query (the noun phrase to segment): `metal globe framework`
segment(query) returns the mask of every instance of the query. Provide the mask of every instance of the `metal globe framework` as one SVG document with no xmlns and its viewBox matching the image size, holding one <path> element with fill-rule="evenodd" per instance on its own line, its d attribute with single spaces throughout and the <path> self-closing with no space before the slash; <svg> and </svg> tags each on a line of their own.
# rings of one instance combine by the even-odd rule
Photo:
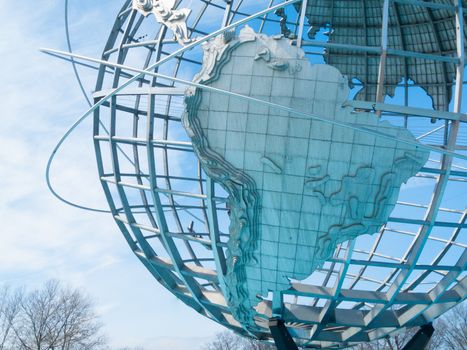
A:
<svg viewBox="0 0 467 350">
<path fill-rule="evenodd" d="M 186 20 L 187 38 L 183 43 L 168 24 L 141 14 L 130 0 L 126 0 L 118 14 L 100 60 L 69 54 L 76 61 L 83 60 L 100 64 L 92 108 L 83 117 L 94 115 L 94 142 L 100 179 L 114 219 L 133 252 L 157 280 L 183 302 L 201 314 L 243 335 L 272 341 L 267 322 L 273 316 L 281 317 L 298 345 L 305 348 L 340 348 L 390 335 L 402 328 L 423 326 L 466 298 L 466 225 L 465 192 L 467 177 L 467 117 L 463 112 L 465 17 L 465 1 L 367 0 L 320 0 L 286 1 L 212 0 L 176 1 L 175 8 L 191 10 Z M 240 28 L 245 24 L 269 35 L 281 34 L 303 49 L 311 63 L 325 63 L 335 66 L 352 79 L 354 100 L 350 102 L 356 113 L 369 111 L 394 124 L 406 127 L 431 152 L 429 162 L 402 189 L 396 206 L 388 221 L 379 232 L 339 244 L 332 258 L 305 280 L 292 280 L 289 290 L 262 296 L 258 301 L 256 321 L 259 331 L 248 329 L 235 319 L 224 297 L 227 243 L 229 239 L 229 214 L 225 190 L 204 173 L 181 123 L 186 88 L 202 64 L 202 43 L 223 33 Z M 417 104 L 420 99 L 428 101 L 425 92 L 430 95 L 434 107 Z M 49 49 L 53 54 L 66 55 Z"/>
</svg>

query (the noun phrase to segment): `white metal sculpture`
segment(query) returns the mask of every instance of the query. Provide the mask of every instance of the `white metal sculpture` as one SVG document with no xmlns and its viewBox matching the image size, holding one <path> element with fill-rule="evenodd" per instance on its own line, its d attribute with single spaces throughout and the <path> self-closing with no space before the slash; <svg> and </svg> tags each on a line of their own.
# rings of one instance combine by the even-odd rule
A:
<svg viewBox="0 0 467 350">
<path fill-rule="evenodd" d="M 466 203 L 464 194 L 467 181 L 467 118 L 463 108 L 465 48 L 464 11 L 467 1 L 367 0 L 292 0 L 272 5 L 265 1 L 193 1 L 189 10 L 184 2 L 145 0 L 124 0 L 100 60 L 50 49 L 45 51 L 98 65 L 99 72 L 90 109 L 71 127 L 54 151 L 46 169 L 50 188 L 50 166 L 59 146 L 82 120 L 94 115 L 94 139 L 99 177 L 112 215 L 129 246 L 154 277 L 183 302 L 205 316 L 244 335 L 271 341 L 268 319 L 274 316 L 282 318 L 295 341 L 303 348 L 337 348 L 388 336 L 401 329 L 425 325 L 467 297 Z M 247 276 L 228 272 L 243 261 L 236 250 L 250 237 L 240 231 L 248 222 L 234 204 L 225 184 L 245 164 L 240 164 L 240 152 L 230 160 L 235 164 L 229 173 L 212 173 L 214 159 L 204 158 L 194 132 L 195 115 L 207 123 L 207 137 L 201 141 L 222 153 L 222 133 L 209 134 L 209 123 L 222 121 L 212 117 L 216 105 L 225 106 L 221 111 L 231 132 L 242 124 L 229 113 L 238 110 L 238 115 L 250 115 L 254 109 L 258 119 L 280 116 L 292 121 L 303 118 L 317 134 L 304 138 L 308 143 L 321 136 L 339 147 L 332 153 L 343 158 L 350 149 L 363 160 L 361 166 L 332 179 L 336 171 L 329 172 L 330 157 L 298 167 L 304 172 L 297 182 L 316 202 L 321 215 L 340 206 L 350 217 L 369 222 L 370 234 L 326 244 L 314 252 L 326 252 L 320 261 L 311 262 L 299 271 L 294 268 L 274 277 L 273 285 L 261 286 L 256 299 L 240 288 L 235 292 L 248 304 L 236 303 L 230 289 Z M 382 179 L 387 168 L 396 180 L 390 191 L 382 191 L 387 212 L 372 223 L 367 214 L 378 196 L 360 189 L 353 194 L 353 185 L 338 186 L 358 178 L 371 184 L 371 177 Z M 264 152 L 248 159 L 273 181 L 288 170 L 288 155 L 296 156 L 302 149 L 298 146 L 291 152 Z M 287 92 L 310 94 L 312 88 L 296 89 L 296 80 L 320 82 L 321 92 L 350 91 L 350 97 L 334 95 L 331 113 L 319 100 L 305 98 L 304 106 L 288 100 Z M 264 70 L 266 78 L 293 76 L 291 84 L 284 80 L 278 94 L 255 94 L 245 89 L 252 74 L 251 65 Z M 380 154 L 374 163 L 372 155 L 380 152 L 377 146 L 366 152 L 354 152 L 353 145 L 340 145 L 353 132 L 352 144 L 375 138 L 389 146 L 395 154 Z M 132 52 L 147 53 L 139 66 L 124 64 Z M 397 168 L 402 157 L 409 165 L 402 176 Z M 327 79 L 315 79 L 304 73 L 323 72 Z M 326 136 L 324 125 L 341 132 Z M 423 91 L 433 100 L 420 105 Z M 268 84 L 255 82 L 255 88 L 268 89 Z M 328 65 L 321 68 L 309 68 L 307 63 Z M 417 171 L 405 186 L 397 187 Z M 239 40 L 245 43 L 228 50 Z M 279 143 L 269 142 L 268 147 L 278 147 Z M 246 23 L 255 30 L 242 29 Z M 277 227 L 284 227 L 286 216 Z M 305 103 L 312 100 L 313 110 Z M 395 93 L 395 99 L 384 98 Z"/>
<path fill-rule="evenodd" d="M 177 41 L 182 45 L 185 45 L 191 42 L 188 33 L 186 21 L 191 11 L 189 8 L 176 9 L 176 0 L 133 0 L 133 8 L 140 12 L 145 16 L 147 16 L 152 13 L 158 22 L 163 24 L 173 32 Z"/>
</svg>

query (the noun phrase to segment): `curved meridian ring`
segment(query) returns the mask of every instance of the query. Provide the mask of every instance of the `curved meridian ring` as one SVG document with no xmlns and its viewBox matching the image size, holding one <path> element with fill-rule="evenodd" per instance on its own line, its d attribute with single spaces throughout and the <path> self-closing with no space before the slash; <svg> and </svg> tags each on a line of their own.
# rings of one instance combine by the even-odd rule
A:
<svg viewBox="0 0 467 350">
<path fill-rule="evenodd" d="M 94 99 L 95 141 L 100 177 L 112 212 L 131 248 L 154 276 L 180 299 L 199 312 L 236 331 L 266 340 L 270 338 L 266 321 L 272 315 L 282 315 L 291 333 L 302 346 L 334 347 L 378 338 L 404 327 L 418 326 L 430 321 L 465 298 L 465 244 L 460 241 L 461 234 L 466 228 L 466 211 L 458 207 L 450 208 L 443 204 L 444 193 L 451 186 L 463 186 L 467 177 L 461 165 L 453 169 L 453 157 L 447 153 L 437 158 L 435 153 L 416 178 L 434 191 L 431 198 L 410 202 L 400 200 L 387 224 L 375 235 L 340 244 L 331 259 L 304 281 L 293 281 L 290 289 L 271 295 L 264 295 L 257 307 L 256 321 L 257 329 L 246 329 L 234 319 L 224 297 L 229 218 L 225 191 L 202 171 L 181 125 L 185 89 L 172 81 L 151 75 L 134 75 L 120 68 L 110 69 L 101 65 Z M 157 73 L 182 77 L 199 72 L 201 52 L 195 43 L 187 43 L 192 50 L 176 50 L 180 40 L 169 40 L 171 33 L 164 24 L 149 18 L 143 19 L 127 0 L 117 19 L 103 55 L 104 60 L 122 64 L 139 58 L 142 50 L 147 56 L 143 69 Z M 450 132 L 444 137 L 433 137 L 429 143 L 465 155 L 457 140 L 466 123 L 453 119 L 460 110 L 460 96 L 453 113 L 431 112 L 401 106 L 398 113 L 388 105 L 371 103 L 389 121 L 412 121 L 426 132 L 441 127 L 422 123 L 421 114 L 431 118 L 435 114 Z M 253 11 L 243 3 L 212 6 L 208 2 L 194 5 L 188 23 L 188 31 L 201 33 L 212 32 L 212 24 L 202 19 L 211 10 L 216 18 L 224 18 L 217 26 L 223 28 Z M 263 11 L 261 19 L 251 23 L 258 30 L 281 30 L 277 19 Z M 148 24 L 160 30 L 153 40 L 136 39 L 146 33 Z M 386 239 L 406 245 L 406 250 L 392 253 Z M 297 14 L 297 22 L 286 22 L 303 33 L 304 17 Z M 411 192 L 409 187 L 402 189 L 401 195 L 405 200 Z M 107 136 L 100 123 L 108 127 L 111 134 Z M 426 245 L 437 252 L 428 254 Z M 258 4 L 258 8 L 264 9 L 266 5 Z M 360 104 L 353 111 L 359 113 Z M 434 241 L 440 246 L 430 247 Z M 133 160 L 129 163 L 124 154 Z M 104 98 L 111 90 L 112 96 Z"/>
</svg>

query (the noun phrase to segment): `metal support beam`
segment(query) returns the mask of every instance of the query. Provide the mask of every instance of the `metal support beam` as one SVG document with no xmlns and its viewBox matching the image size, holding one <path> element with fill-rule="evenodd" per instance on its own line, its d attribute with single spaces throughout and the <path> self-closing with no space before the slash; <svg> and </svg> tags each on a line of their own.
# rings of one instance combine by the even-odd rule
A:
<svg viewBox="0 0 467 350">
<path fill-rule="evenodd" d="M 278 350 L 298 350 L 298 348 L 290 334 L 285 326 L 284 321 L 279 318 L 270 318 L 268 325 L 275 343 Z"/>
<path fill-rule="evenodd" d="M 128 70 L 151 76 L 156 76 L 184 84 L 189 86 L 193 86 L 204 90 L 211 91 L 225 95 L 232 96 L 236 98 L 271 107 L 296 115 L 321 121 L 325 123 L 341 126 L 350 129 L 367 134 L 374 135 L 383 138 L 393 140 L 394 136 L 369 129 L 356 126 L 354 124 L 330 119 L 315 114 L 303 113 L 291 107 L 285 106 L 268 101 L 218 88 L 207 85 L 191 82 L 191 81 L 144 70 L 120 64 L 116 64 L 105 61 L 51 49 L 40 49 L 44 52 L 50 52 L 63 55 L 95 62 Z M 402 139 L 397 139 L 399 143 L 403 143 L 412 145 L 445 155 L 449 155 L 451 158 L 455 157 L 463 159 L 467 159 L 465 155 L 435 147 L 427 146 L 427 145 Z M 83 121 L 87 115 L 82 117 L 72 127 L 67 133 L 67 135 Z M 117 88 L 108 96 L 113 96 L 123 89 Z M 63 137 L 57 146 L 54 155 L 65 139 Z M 97 108 L 104 103 L 101 99 L 93 108 Z M 51 163 L 53 157 L 48 161 Z M 104 97 L 105 100 L 109 97 Z M 449 149 L 455 149 L 454 147 Z"/>
<path fill-rule="evenodd" d="M 379 69 L 378 74 L 378 81 L 376 97 L 376 102 L 383 102 L 384 88 L 386 61 L 388 45 L 388 34 L 389 12 L 389 0 L 384 0 L 383 9 L 382 27 L 381 46 L 381 52 Z M 380 111 L 376 113 L 380 116 Z"/>
<path fill-rule="evenodd" d="M 304 22 L 305 22 L 306 12 L 308 0 L 303 0 L 301 6 L 300 16 L 299 23 L 299 27 L 297 39 L 297 47 L 301 47 L 303 38 Z"/>
<path fill-rule="evenodd" d="M 233 0 L 225 0 L 226 4 L 226 6 L 223 19 L 222 22 L 222 26 L 224 27 L 228 25 L 231 18 L 231 13 Z"/>
<path fill-rule="evenodd" d="M 431 322 L 421 327 L 420 329 L 405 346 L 402 350 L 424 350 L 430 340 L 434 330 L 434 329 Z"/>
</svg>

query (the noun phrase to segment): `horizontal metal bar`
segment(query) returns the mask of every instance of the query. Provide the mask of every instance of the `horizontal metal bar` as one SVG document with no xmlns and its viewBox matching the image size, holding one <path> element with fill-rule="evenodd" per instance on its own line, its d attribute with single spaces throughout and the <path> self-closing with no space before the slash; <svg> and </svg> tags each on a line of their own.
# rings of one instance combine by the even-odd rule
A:
<svg viewBox="0 0 467 350">
<path fill-rule="evenodd" d="M 368 266 L 388 268 L 401 269 L 406 269 L 413 268 L 417 270 L 427 270 L 434 271 L 432 270 L 445 271 L 459 271 L 463 270 L 458 266 L 444 265 L 418 265 L 412 266 L 407 264 L 401 263 L 394 263 L 378 261 L 371 260 L 351 259 L 349 264 L 355 265 Z M 346 263 L 345 259 L 333 258 L 326 260 L 330 262 L 342 263 Z"/>
<path fill-rule="evenodd" d="M 405 5 L 411 5 L 430 8 L 437 9 L 443 9 L 450 10 L 454 12 L 457 10 L 457 7 L 449 4 L 432 1 L 409 0 L 392 0 L 392 1 Z"/>
<path fill-rule="evenodd" d="M 185 241 L 189 241 L 201 244 L 207 248 L 211 248 L 212 246 L 211 242 L 212 241 L 196 237 L 189 233 L 181 233 L 167 232 L 167 236 L 168 235 L 174 238 L 180 239 Z M 150 237 L 145 236 L 144 238 L 146 239 L 160 237 L 160 231 L 158 228 L 137 223 L 136 222 L 132 223 L 128 222 L 126 218 L 119 215 L 114 215 L 114 219 L 124 223 L 132 227 L 136 227 L 149 232 L 156 233 Z M 226 248 L 227 244 L 222 242 L 218 242 L 217 246 L 224 248 Z M 207 233 L 205 236 L 209 236 Z M 198 235 L 198 233 L 195 234 Z"/>
<path fill-rule="evenodd" d="M 90 64 L 83 63 L 78 61 L 74 61 L 73 59 L 55 54 L 50 52 L 43 52 L 46 54 L 51 56 L 65 61 L 72 62 L 73 64 L 81 66 L 90 69 L 98 71 L 100 69 L 99 66 L 94 66 Z M 106 67 L 105 69 L 105 73 L 111 75 L 115 75 L 115 68 L 113 67 Z M 133 75 L 130 74 L 125 72 L 120 72 L 120 75 L 125 78 L 133 78 Z M 141 81 L 147 84 L 150 84 L 150 81 L 143 78 L 138 80 Z"/>
<path fill-rule="evenodd" d="M 467 248 L 467 245 L 456 241 L 453 241 L 437 237 L 430 235 L 427 239 L 447 244 L 454 245 L 463 248 Z M 416 233 L 402 230 L 398 230 L 393 228 L 388 227 L 384 227 L 384 232 L 392 232 L 407 235 L 413 237 L 417 236 L 417 234 Z"/>
<path fill-rule="evenodd" d="M 206 181 L 205 179 L 201 179 L 197 177 L 187 177 L 171 175 L 158 174 L 155 178 L 162 179 L 172 180 L 191 181 L 200 182 L 200 181 L 204 183 Z M 142 178 L 147 179 L 149 176 L 149 174 L 142 173 L 142 172 L 138 174 L 136 173 L 128 173 L 122 172 L 118 174 L 123 178 L 127 177 L 132 178 Z M 106 173 L 102 175 L 106 177 L 111 177 L 116 175 L 113 173 Z M 176 205 L 174 206 L 179 206 L 180 208 L 180 205 Z M 134 207 L 132 206 L 130 205 L 130 207 Z"/>
<path fill-rule="evenodd" d="M 129 87 L 125 89 L 114 94 L 116 96 L 141 95 L 159 95 L 180 96 L 185 96 L 186 87 Z M 111 89 L 109 90 L 102 90 L 94 92 L 92 95 L 95 98 L 101 98 L 106 96 L 112 93 L 116 89 Z"/>
<path fill-rule="evenodd" d="M 120 46 L 111 49 L 105 52 L 104 51 L 103 57 L 108 56 L 113 53 L 123 49 L 130 48 L 132 48 L 144 46 L 151 46 L 159 44 L 160 40 L 149 40 L 147 41 L 141 41 L 124 44 Z M 174 39 L 165 39 L 160 43 L 165 44 L 169 44 L 176 43 L 178 42 Z"/>
<path fill-rule="evenodd" d="M 461 224 L 463 223 L 450 222 L 440 221 L 436 221 L 434 222 L 416 219 L 406 218 L 395 217 L 391 217 L 387 220 L 390 222 L 395 222 L 408 224 L 423 225 L 428 225 L 436 227 L 444 227 L 463 228 L 461 229 L 467 228 L 467 223 Z"/>
<path fill-rule="evenodd" d="M 217 274 L 213 270 L 200 266 L 189 264 L 184 264 L 181 270 L 182 274 L 215 282 L 217 281 Z M 154 256 L 148 259 L 152 263 L 159 267 L 167 269 L 175 272 L 175 267 L 172 261 L 168 258 L 163 257 L 159 256 Z"/>
<path fill-rule="evenodd" d="M 349 44 L 335 43 L 331 43 L 322 41 L 314 40 L 307 40 L 302 42 L 302 46 L 322 47 L 332 49 L 346 51 L 353 51 L 371 53 L 377 55 L 381 54 L 381 47 L 377 46 L 366 46 Z M 390 48 L 387 49 L 387 54 L 391 56 L 395 56 L 412 58 L 443 62 L 455 64 L 459 64 L 459 60 L 457 57 L 427 54 L 414 51 L 399 50 Z"/>
<path fill-rule="evenodd" d="M 400 205 L 415 207 L 422 208 L 428 208 L 428 205 L 425 205 L 417 203 L 412 203 L 400 201 L 397 201 L 397 204 Z M 440 208 L 437 210 L 441 211 L 459 214 L 463 214 L 464 212 L 461 210 L 452 209 L 448 208 Z"/>
<path fill-rule="evenodd" d="M 101 177 L 101 180 L 116 185 L 126 187 L 133 188 L 146 191 L 153 191 L 170 195 L 174 196 L 178 196 L 194 198 L 201 199 L 206 199 L 207 197 L 206 195 L 180 191 L 171 190 L 159 188 L 153 188 L 153 189 L 149 186 L 134 183 L 130 183 L 122 181 L 116 182 L 113 178 Z"/>
<path fill-rule="evenodd" d="M 115 107 L 117 110 L 131 114 L 133 118 L 133 114 L 137 114 L 140 116 L 147 116 L 147 111 L 122 105 L 120 104 L 116 104 Z M 155 113 L 154 116 L 155 118 L 160 119 L 178 122 L 180 122 L 182 118 L 169 115 L 164 115 Z M 100 105 L 106 107 L 110 107 L 110 103 L 106 102 L 104 102 Z"/>
<path fill-rule="evenodd" d="M 376 130 L 355 126 L 354 124 L 340 121 L 323 116 L 301 112 L 291 107 L 285 106 L 268 101 L 222 89 L 206 85 L 197 83 L 187 80 L 165 75 L 158 73 L 127 66 L 121 64 L 113 63 L 67 52 L 57 50 L 45 49 L 41 51 L 51 52 L 89 61 L 96 62 L 106 65 L 110 65 L 121 69 L 125 69 L 147 75 L 154 76 L 195 87 L 200 89 L 214 92 L 259 104 L 285 111 L 302 117 L 311 119 L 342 127 L 387 139 L 394 140 L 395 137 Z M 415 145 L 421 148 L 435 152 L 463 159 L 467 159 L 466 155 L 435 147 L 431 147 L 417 142 L 403 139 L 397 139 L 398 142 L 411 145 Z M 92 108 L 97 108 L 105 102 L 99 101 Z M 123 83 L 122 87 L 117 88 L 117 92 L 122 90 L 128 85 Z M 288 4 L 295 1 L 296 0 L 289 0 Z M 77 127 L 74 124 L 73 128 Z"/>
<path fill-rule="evenodd" d="M 454 163 L 452 164 L 451 165 L 452 168 L 456 168 L 458 169 L 467 171 L 467 167 L 465 167 Z M 443 164 L 438 160 L 430 158 L 429 161 L 430 162 L 438 163 L 439 164 Z"/>
<path fill-rule="evenodd" d="M 207 196 L 203 194 L 199 194 L 187 192 L 178 191 L 170 190 L 159 188 L 154 188 L 156 189 L 152 189 L 156 192 L 167 194 L 173 196 L 178 196 L 194 198 L 201 199 L 207 199 Z"/>
<path fill-rule="evenodd" d="M 343 106 L 350 106 L 354 108 L 377 111 L 397 113 L 403 115 L 411 115 L 432 118 L 452 120 L 458 120 L 463 122 L 467 122 L 467 114 L 439 111 L 422 108 L 418 108 L 406 106 L 395 105 L 383 103 L 376 103 L 361 101 L 357 101 L 353 100 L 351 101 L 346 101 Z"/>
<path fill-rule="evenodd" d="M 437 174 L 445 174 L 446 172 L 445 170 L 434 168 L 424 167 L 420 169 L 420 172 L 430 173 Z M 459 171 L 453 170 L 451 169 L 449 173 L 450 173 L 450 176 L 456 176 L 464 178 L 467 178 L 467 171 Z"/>
<path fill-rule="evenodd" d="M 412 51 L 400 50 L 396 49 L 388 48 L 386 53 L 390 56 L 395 56 L 411 58 L 442 62 L 449 63 L 456 65 L 461 61 L 457 57 L 429 54 Z"/>
<path fill-rule="evenodd" d="M 126 218 L 119 215 L 114 215 L 114 219 L 130 226 L 142 229 L 143 230 L 148 231 L 157 234 L 153 236 L 159 236 L 160 232 L 160 231 L 158 228 L 141 224 L 134 222 L 135 223 L 130 223 Z M 144 238 L 147 239 L 147 237 Z"/>
<path fill-rule="evenodd" d="M 200 266 L 192 264 L 184 264 L 184 268 L 182 270 L 182 274 L 184 274 L 195 277 L 218 283 L 218 277 L 216 271 Z"/>
<path fill-rule="evenodd" d="M 378 252 L 371 252 L 355 248 L 353 252 L 360 253 L 368 255 L 371 255 L 394 261 L 398 263 L 401 263 L 402 259 L 393 257 L 388 255 L 383 254 Z"/>
<path fill-rule="evenodd" d="M 365 302 L 383 304 L 388 301 L 386 293 L 377 291 L 352 289 L 341 289 L 339 294 L 337 300 L 341 301 Z M 306 284 L 293 282 L 290 289 L 282 293 L 285 295 L 291 295 L 327 299 L 333 299 L 335 292 L 332 287 L 317 286 Z M 411 305 L 416 304 L 422 304 L 424 305 L 431 304 L 435 301 L 426 293 L 416 292 L 400 292 L 397 297 L 394 303 Z M 439 303 L 450 302 L 454 298 L 460 299 L 457 293 L 448 291 L 445 295 L 434 302 Z M 346 309 L 338 309 L 342 311 Z"/>
<path fill-rule="evenodd" d="M 211 244 L 210 240 L 194 237 L 192 234 L 188 233 L 183 234 L 179 233 L 175 233 L 167 232 L 166 234 L 171 237 L 180 239 L 182 240 L 195 242 L 207 247 L 211 248 Z"/>
<path fill-rule="evenodd" d="M 135 144 L 143 146 L 147 146 L 147 139 L 128 137 L 115 136 L 111 137 L 101 135 L 93 137 L 97 140 L 102 141 L 113 141 L 121 143 L 131 144 Z M 151 144 L 158 145 L 163 145 L 178 146 L 185 147 L 191 150 L 193 149 L 191 142 L 179 141 L 169 140 L 157 139 L 151 140 Z"/>
</svg>

